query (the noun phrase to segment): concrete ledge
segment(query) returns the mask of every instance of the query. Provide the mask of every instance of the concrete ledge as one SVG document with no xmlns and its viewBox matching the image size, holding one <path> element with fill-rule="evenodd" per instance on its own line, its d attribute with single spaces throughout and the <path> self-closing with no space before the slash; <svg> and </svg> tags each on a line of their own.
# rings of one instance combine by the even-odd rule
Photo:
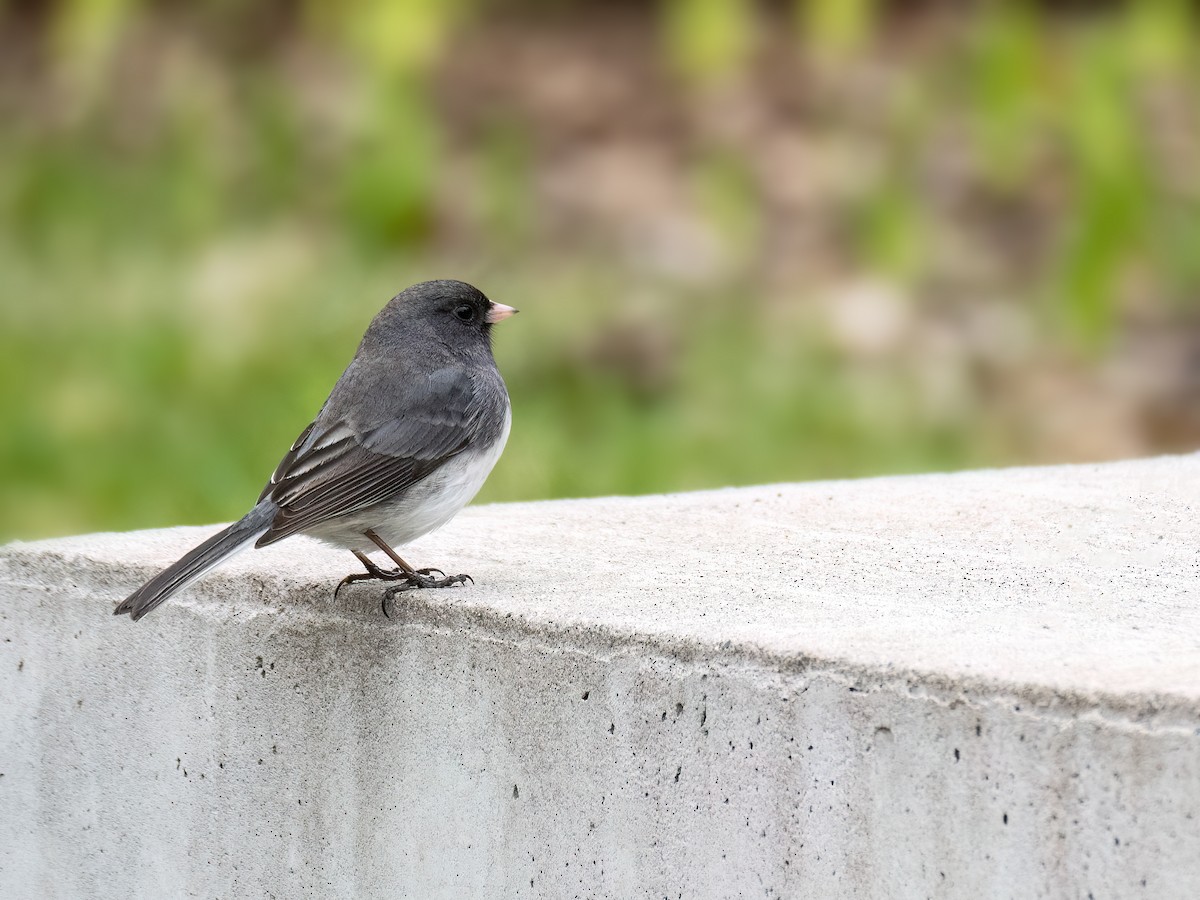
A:
<svg viewBox="0 0 1200 900">
<path fill-rule="evenodd" d="M 383 620 L 376 586 L 354 586 L 333 603 L 332 588 L 355 560 L 302 538 L 239 557 L 137 625 L 108 615 L 120 597 L 212 530 L 191 528 L 8 545 L 0 562 L 0 896 L 657 897 L 1194 897 L 1200 873 L 1200 456 L 1114 464 L 765 487 L 671 496 L 476 507 L 405 554 L 414 562 L 473 574 L 474 587 L 413 595 Z"/>
</svg>

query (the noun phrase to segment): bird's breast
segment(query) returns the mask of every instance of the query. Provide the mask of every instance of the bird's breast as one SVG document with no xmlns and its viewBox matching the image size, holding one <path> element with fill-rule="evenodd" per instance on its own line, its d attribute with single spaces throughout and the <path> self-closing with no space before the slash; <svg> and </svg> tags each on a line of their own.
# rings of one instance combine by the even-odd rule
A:
<svg viewBox="0 0 1200 900">
<path fill-rule="evenodd" d="M 378 549 L 361 534 L 368 528 L 373 529 L 390 546 L 399 547 L 445 525 L 475 497 L 503 452 L 511 427 L 511 409 L 506 409 L 503 426 L 496 438 L 487 446 L 471 447 L 448 460 L 430 475 L 413 485 L 401 495 L 352 514 L 309 532 L 314 536 L 348 547 L 366 550 Z"/>
</svg>

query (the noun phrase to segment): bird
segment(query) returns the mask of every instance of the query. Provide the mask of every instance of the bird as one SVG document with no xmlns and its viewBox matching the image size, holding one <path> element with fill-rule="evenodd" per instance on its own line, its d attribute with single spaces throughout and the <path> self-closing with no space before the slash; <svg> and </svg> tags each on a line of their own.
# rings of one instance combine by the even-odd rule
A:
<svg viewBox="0 0 1200 900">
<path fill-rule="evenodd" d="M 348 583 L 376 579 L 400 583 L 384 592 L 383 610 L 400 590 L 457 586 L 473 580 L 466 574 L 447 576 L 438 568 L 413 569 L 394 549 L 442 526 L 468 504 L 482 486 L 504 449 L 511 427 L 511 403 L 492 351 L 492 326 L 518 312 L 514 308 L 489 300 L 479 289 L 460 281 L 440 280 L 419 283 L 394 296 L 370 323 L 353 357 L 317 415 L 292 444 L 248 513 L 192 550 L 130 594 L 113 612 L 138 621 L 175 594 L 238 552 L 252 546 L 259 549 L 300 533 L 353 553 L 366 570 L 342 578 L 333 595 Z M 366 554 L 381 550 L 396 568 L 381 568 Z"/>
</svg>

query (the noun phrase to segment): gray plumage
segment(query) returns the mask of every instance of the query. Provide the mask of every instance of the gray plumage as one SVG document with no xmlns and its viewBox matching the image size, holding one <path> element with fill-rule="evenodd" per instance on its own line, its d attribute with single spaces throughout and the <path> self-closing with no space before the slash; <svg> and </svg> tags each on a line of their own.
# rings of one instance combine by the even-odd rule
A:
<svg viewBox="0 0 1200 900">
<path fill-rule="evenodd" d="M 491 352 L 491 324 L 515 311 L 491 302 L 472 286 L 456 281 L 432 281 L 413 286 L 392 299 L 370 324 L 354 357 L 313 422 L 304 429 L 272 474 L 255 507 L 243 518 L 193 550 L 133 593 L 114 612 L 139 619 L 186 585 L 250 543 L 260 548 L 300 532 L 344 548 L 361 551 L 377 548 L 365 534 L 368 528 L 394 548 L 445 523 L 471 499 L 502 452 L 511 420 L 508 394 Z"/>
</svg>

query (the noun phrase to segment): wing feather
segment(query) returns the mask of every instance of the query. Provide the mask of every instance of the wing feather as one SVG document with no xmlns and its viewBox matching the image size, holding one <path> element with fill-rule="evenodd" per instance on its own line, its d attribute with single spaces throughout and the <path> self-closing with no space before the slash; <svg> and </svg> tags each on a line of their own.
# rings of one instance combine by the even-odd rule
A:
<svg viewBox="0 0 1200 900">
<path fill-rule="evenodd" d="M 392 499 L 439 468 L 444 462 L 466 449 L 482 432 L 481 424 L 490 418 L 503 420 L 504 390 L 479 389 L 471 375 L 459 367 L 447 367 L 429 376 L 423 391 L 408 394 L 363 415 L 363 404 L 348 406 L 359 414 L 338 419 L 328 414 L 330 409 L 345 409 L 347 404 L 337 402 L 337 388 L 316 420 L 300 436 L 279 465 L 259 500 L 270 498 L 279 508 L 270 528 L 256 542 L 261 547 L 334 518 Z"/>
</svg>

